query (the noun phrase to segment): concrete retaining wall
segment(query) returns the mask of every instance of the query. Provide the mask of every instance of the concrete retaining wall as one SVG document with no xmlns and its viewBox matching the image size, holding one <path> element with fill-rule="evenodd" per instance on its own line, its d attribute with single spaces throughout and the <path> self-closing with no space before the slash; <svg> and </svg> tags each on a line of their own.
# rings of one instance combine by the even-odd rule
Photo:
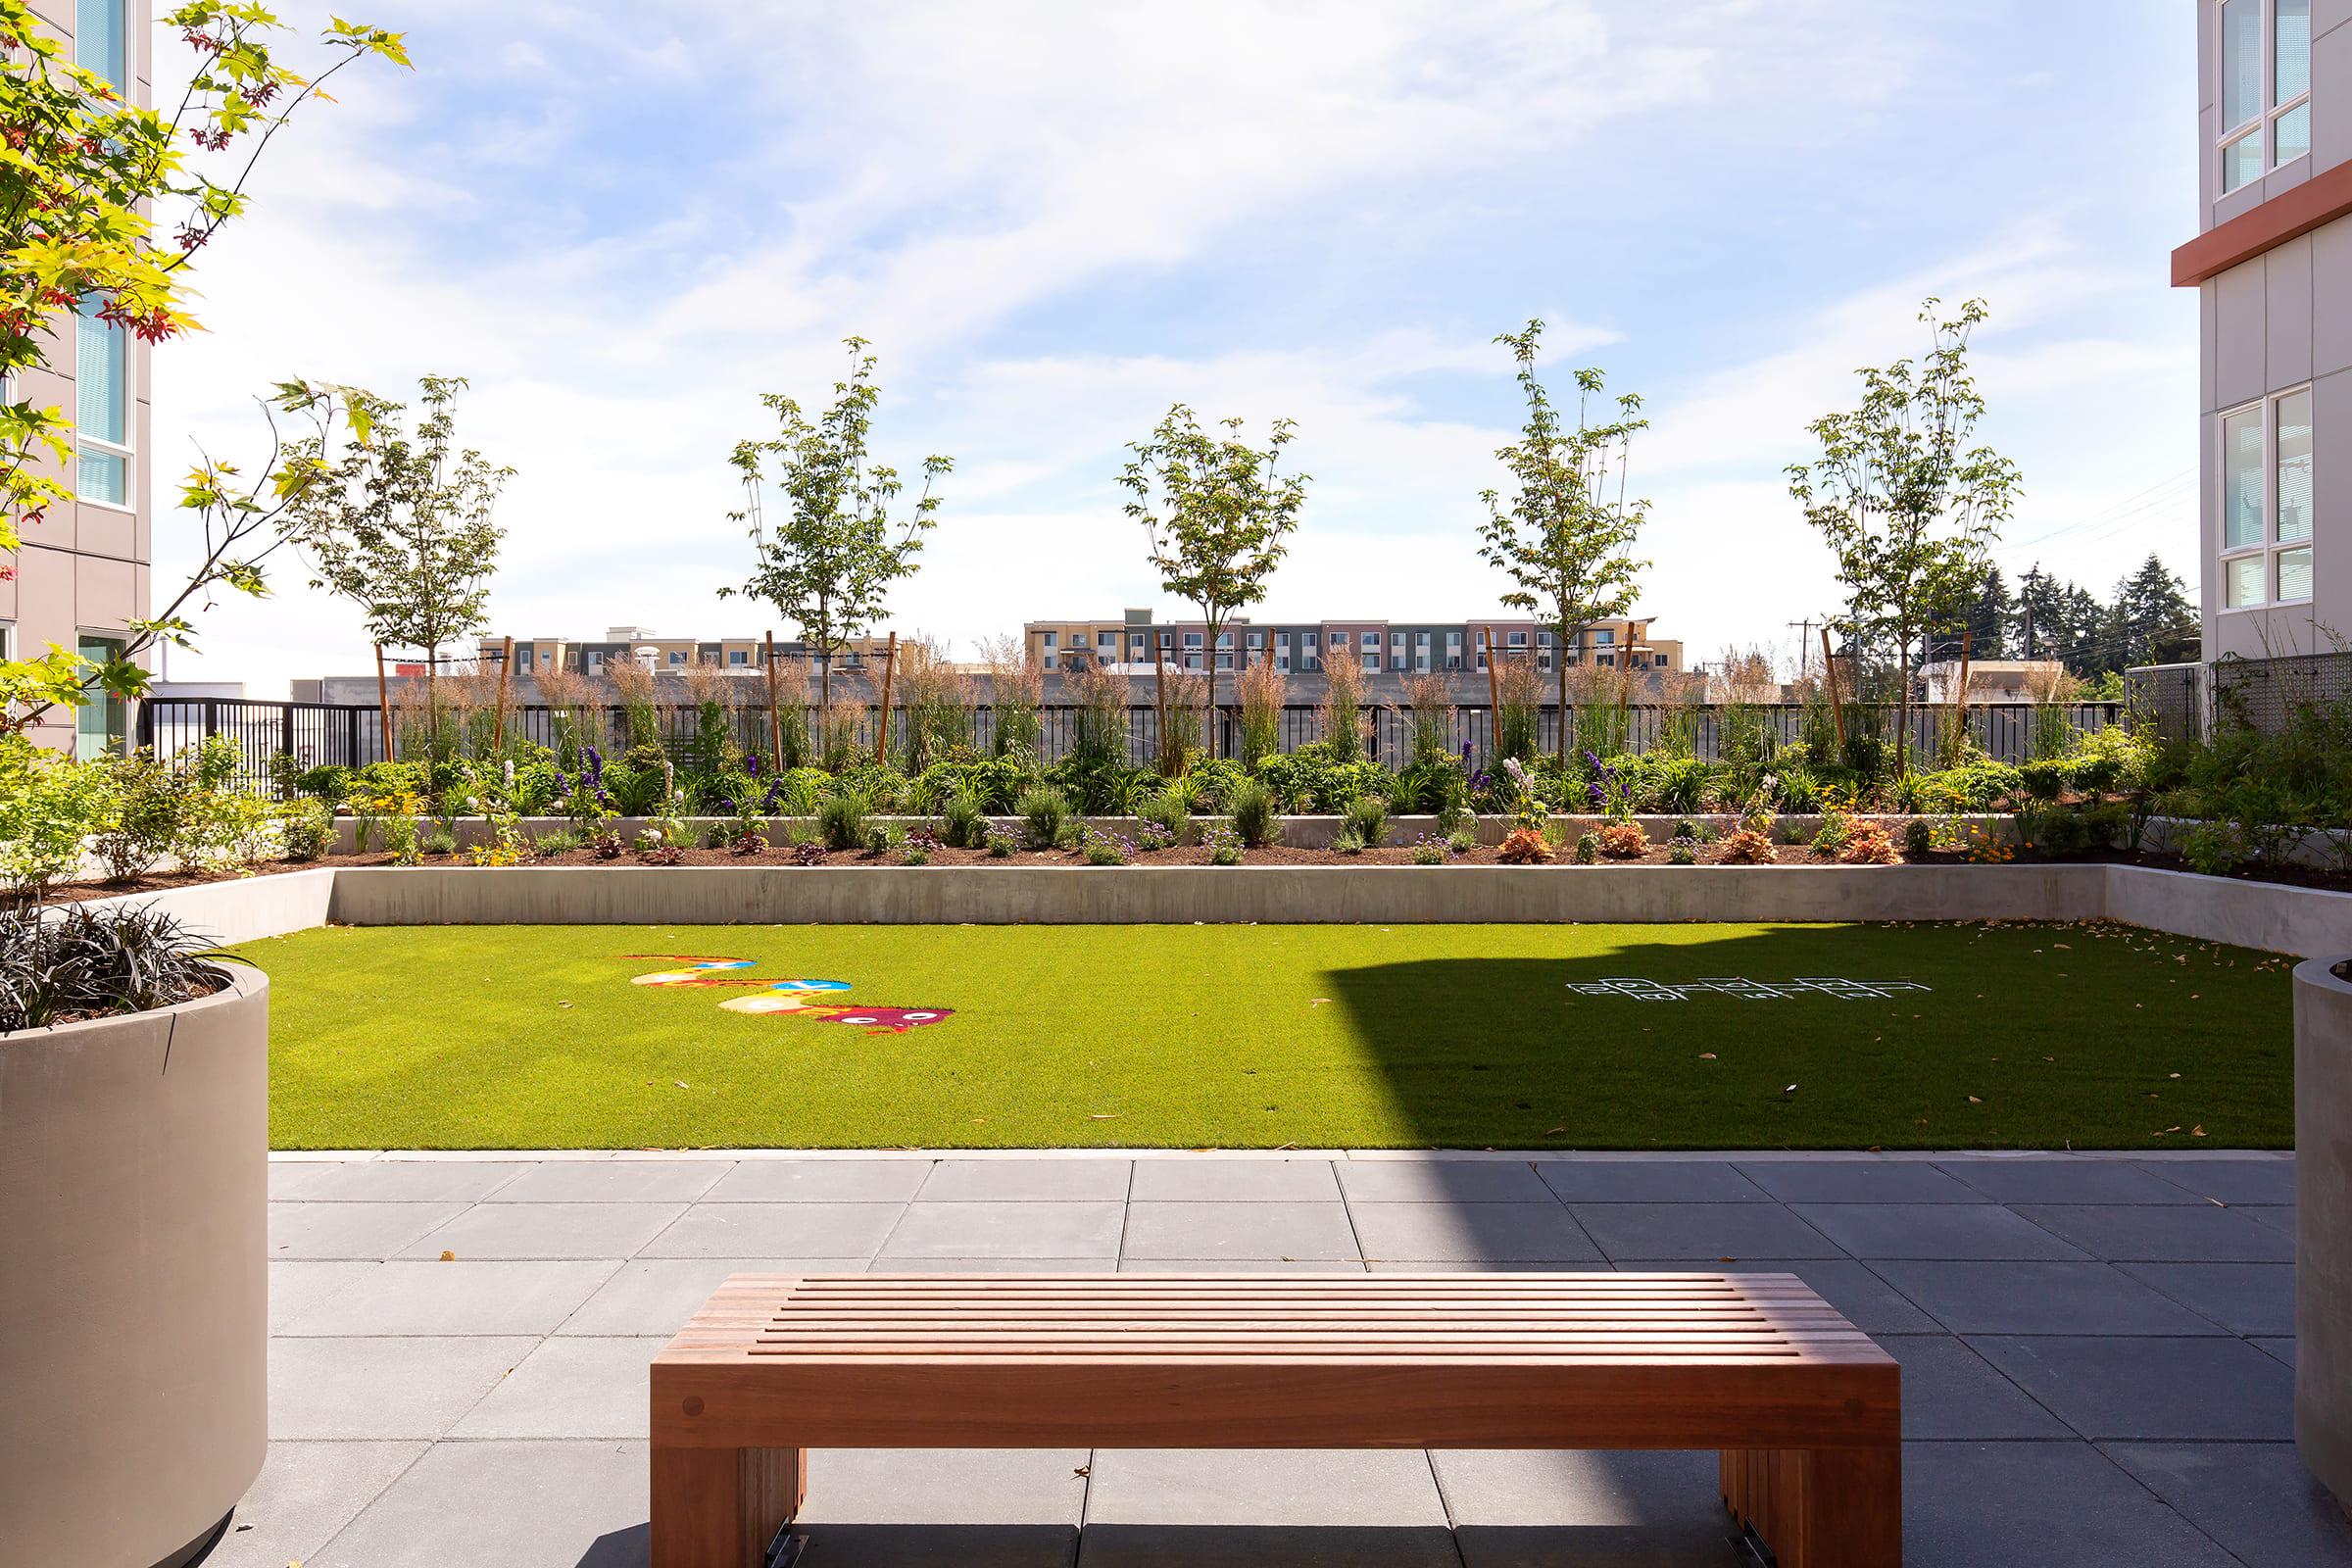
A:
<svg viewBox="0 0 2352 1568">
<path fill-rule="evenodd" d="M 2086 865 L 1833 867 L 1603 867 L 1394 866 L 1095 867 L 695 867 L 340 868 L 328 918 L 349 924 L 856 923 L 989 924 L 1190 923 L 1512 923 L 1768 920 L 1838 921 L 2097 917 L 2103 901 L 2105 867 Z"/>
<path fill-rule="evenodd" d="M 2352 895 L 2131 866 L 2090 864 L 1839 866 L 1204 866 L 650 867 L 627 863 L 590 866 L 318 868 L 98 901 L 103 905 L 158 906 L 214 940 L 230 945 L 327 924 L 538 923 L 1361 923 L 2110 919 L 2205 940 L 2304 956 L 2352 953 Z"/>
</svg>

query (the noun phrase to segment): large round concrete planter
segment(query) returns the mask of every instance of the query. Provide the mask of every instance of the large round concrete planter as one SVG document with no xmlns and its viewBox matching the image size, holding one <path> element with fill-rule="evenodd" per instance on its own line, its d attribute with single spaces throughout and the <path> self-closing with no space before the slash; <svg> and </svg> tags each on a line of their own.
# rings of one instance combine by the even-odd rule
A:
<svg viewBox="0 0 2352 1568">
<path fill-rule="evenodd" d="M 0 1559 L 84 1568 L 141 1568 L 183 1560 L 203 1546 L 259 1474 L 267 1438 L 267 989 L 261 973 L 237 968 L 227 990 L 171 1009 L 0 1036 Z"/>
<path fill-rule="evenodd" d="M 2340 1501 L 2352 1505 L 2352 986 L 2332 972 L 2339 958 L 2305 960 L 2294 972 L 2297 1240 L 2295 1429 L 2298 1447 L 2307 1465 Z"/>
</svg>

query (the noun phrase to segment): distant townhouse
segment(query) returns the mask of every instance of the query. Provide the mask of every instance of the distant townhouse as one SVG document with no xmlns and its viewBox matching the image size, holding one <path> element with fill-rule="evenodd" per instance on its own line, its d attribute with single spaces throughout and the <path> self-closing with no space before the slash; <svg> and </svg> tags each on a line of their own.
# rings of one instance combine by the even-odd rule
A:
<svg viewBox="0 0 2352 1568">
<path fill-rule="evenodd" d="M 517 639 L 514 644 L 514 673 L 519 676 L 560 668 L 591 676 L 605 675 L 615 662 L 632 662 L 657 674 L 683 674 L 690 666 L 707 665 L 749 676 L 762 675 L 763 639 L 748 637 L 710 639 L 662 636 L 642 626 L 612 626 L 601 640 L 546 636 Z M 854 670 L 883 661 L 887 637 L 857 638 L 834 654 L 835 670 Z M 818 655 L 812 645 L 794 639 L 774 644 L 778 659 L 815 663 Z M 483 638 L 478 658 L 492 667 L 504 657 L 504 638 Z"/>
<path fill-rule="evenodd" d="M 2334 651 L 2352 631 L 2352 6 L 2332 0 L 2198 0 L 2199 234 L 2172 255 L 2173 282 L 2201 292 L 2202 613 L 2205 656 L 2250 660 Z"/>
<path fill-rule="evenodd" d="M 1213 648 L 1202 620 L 1156 620 L 1150 610 L 1129 609 L 1117 619 L 1031 621 L 1025 627 L 1026 643 L 1046 669 L 1064 671 L 1088 662 L 1151 669 L 1156 662 L 1180 669 L 1234 671 L 1263 662 L 1290 673 L 1318 674 L 1337 660 L 1350 660 L 1366 674 L 1401 675 L 1419 672 L 1484 673 L 1491 649 L 1500 649 L 1506 658 L 1529 657 L 1544 670 L 1584 665 L 1674 672 L 1683 668 L 1682 642 L 1650 637 L 1646 618 L 1616 619 L 1594 623 L 1566 645 L 1530 619 L 1501 617 L 1442 622 L 1343 619 L 1264 622 L 1241 617 L 1219 626 Z"/>
</svg>

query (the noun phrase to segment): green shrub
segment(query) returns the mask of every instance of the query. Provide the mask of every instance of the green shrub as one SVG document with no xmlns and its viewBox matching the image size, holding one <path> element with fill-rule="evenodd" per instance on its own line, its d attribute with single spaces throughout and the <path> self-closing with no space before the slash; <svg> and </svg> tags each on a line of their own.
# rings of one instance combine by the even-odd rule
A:
<svg viewBox="0 0 2352 1568">
<path fill-rule="evenodd" d="M 1670 841 L 1668 852 L 1668 863 L 1675 865 L 1691 865 L 1696 863 L 1696 847 L 1694 841 L 1687 837 L 1679 836 Z"/>
<path fill-rule="evenodd" d="M 1203 841 L 1209 852 L 1211 864 L 1219 866 L 1230 866 L 1242 863 L 1244 858 L 1241 837 L 1232 827 L 1221 825 L 1211 825 L 1203 832 Z"/>
<path fill-rule="evenodd" d="M 1122 865 L 1128 863 L 1130 847 L 1122 837 L 1107 829 L 1098 826 L 1088 826 L 1081 832 L 1080 849 L 1086 864 L 1097 866 Z"/>
<path fill-rule="evenodd" d="M 2210 822 L 2197 824 L 2180 838 L 2177 848 L 2177 855 L 2189 870 L 2207 875 L 2225 875 L 2241 868 L 2247 858 L 2244 843 L 2234 827 L 2227 823 Z"/>
<path fill-rule="evenodd" d="M 942 836 L 947 844 L 957 848 L 978 849 L 984 847 L 990 826 L 981 797 L 967 789 L 960 789 L 947 801 L 943 815 Z"/>
<path fill-rule="evenodd" d="M 1196 762 L 1185 777 L 1195 791 L 1195 810 L 1206 813 L 1228 812 L 1233 795 L 1250 776 L 1236 760 L 1221 758 L 1205 760 Z"/>
<path fill-rule="evenodd" d="M 1473 828 L 1465 826 L 1457 828 L 1449 834 L 1446 842 L 1449 852 L 1458 855 L 1468 855 L 1478 848 L 1477 834 Z"/>
<path fill-rule="evenodd" d="M 1360 855 L 1367 847 L 1363 838 L 1351 829 L 1344 828 L 1334 838 L 1331 847 L 1334 852 L 1342 855 L 1352 856 Z"/>
<path fill-rule="evenodd" d="M 816 815 L 819 838 L 828 850 L 838 852 L 859 848 L 864 841 L 867 827 L 868 806 L 864 797 L 852 790 L 827 796 L 817 807 Z"/>
<path fill-rule="evenodd" d="M 1060 843 L 1070 818 L 1070 804 L 1060 791 L 1050 785 L 1038 785 L 1024 792 L 1015 804 L 1015 812 L 1022 818 L 1027 845 L 1033 849 L 1053 849 Z"/>
<path fill-rule="evenodd" d="M 1188 842 L 1191 835 L 1192 818 L 1186 799 L 1182 798 L 1172 789 L 1161 793 L 1145 802 L 1139 813 L 1144 820 L 1164 832 L 1171 844 L 1180 846 Z"/>
<path fill-rule="evenodd" d="M 144 874 L 172 848 L 180 834 L 187 808 L 188 791 L 150 752 L 140 751 L 126 758 L 106 759 L 87 764 L 103 770 L 113 805 L 93 842 L 94 852 L 106 866 L 109 880 L 126 883 Z"/>
<path fill-rule="evenodd" d="M 1279 809 L 1325 814 L 1342 814 L 1360 800 L 1377 797 L 1385 802 L 1399 793 L 1400 781 L 1375 760 L 1359 757 L 1351 760 L 1340 760 L 1327 742 L 1315 742 L 1290 754 L 1265 757 L 1253 775 L 1271 792 Z"/>
<path fill-rule="evenodd" d="M 455 856 L 458 847 L 454 833 L 447 828 L 436 828 L 421 835 L 419 846 L 420 853 L 429 856 Z"/>
<path fill-rule="evenodd" d="M 2048 802 L 2057 800 L 2067 784 L 2069 768 L 2066 762 L 2052 758 L 2040 758 L 2024 763 L 2017 771 L 2025 794 L 2035 801 Z"/>
<path fill-rule="evenodd" d="M 332 816 L 321 801 L 305 798 L 283 806 L 281 829 L 283 846 L 288 858 L 300 861 L 317 860 L 329 853 L 333 843 Z"/>
<path fill-rule="evenodd" d="M 910 803 L 911 782 L 895 766 L 870 762 L 842 770 L 832 782 L 831 792 L 838 795 L 856 795 L 864 801 L 868 812 L 893 813 L 906 809 Z"/>
<path fill-rule="evenodd" d="M 1264 848 L 1277 842 L 1281 836 L 1283 821 L 1272 791 L 1261 781 L 1248 779 L 1234 791 L 1228 803 L 1228 809 L 1236 833 L 1244 845 L 1250 848 Z"/>
<path fill-rule="evenodd" d="M 1414 846 L 1412 852 L 1412 863 L 1419 865 L 1435 865 L 1444 863 L 1446 858 L 1445 845 L 1424 838 Z"/>
<path fill-rule="evenodd" d="M 1589 865 L 1597 863 L 1599 853 L 1599 842 L 1596 833 L 1588 831 L 1581 834 L 1575 841 L 1573 855 L 1576 863 Z"/>
<path fill-rule="evenodd" d="M 1904 851 L 1907 856 L 1914 858 L 1926 856 L 1933 848 L 1933 831 L 1930 822 L 1916 817 L 1906 825 L 1904 832 Z"/>
<path fill-rule="evenodd" d="M 650 766 L 616 762 L 605 766 L 602 777 L 602 787 L 611 798 L 612 808 L 621 815 L 640 816 L 653 814 L 663 806 L 667 776 L 658 762 Z"/>
<path fill-rule="evenodd" d="M 992 858 L 1008 858 L 1015 852 L 1016 844 L 1009 834 L 1000 831 L 990 831 L 985 842 L 986 852 Z"/>
<path fill-rule="evenodd" d="M 559 856 L 579 849 L 586 841 L 586 835 L 575 829 L 564 828 L 546 831 L 533 837 L 530 844 L 531 851 L 535 856 L 550 857 Z"/>
<path fill-rule="evenodd" d="M 352 769 L 338 764 L 326 764 L 300 771 L 292 781 L 296 792 L 329 803 L 340 802 L 348 792 L 354 776 Z"/>
<path fill-rule="evenodd" d="M 1353 835 L 1361 848 L 1377 848 L 1385 842 L 1388 830 L 1387 803 L 1378 796 L 1368 796 L 1353 803 L 1343 814 L 1342 831 Z"/>
<path fill-rule="evenodd" d="M 867 825 L 861 847 L 868 853 L 875 856 L 887 856 L 897 853 L 906 844 L 906 830 L 900 824 L 875 822 Z"/>
</svg>

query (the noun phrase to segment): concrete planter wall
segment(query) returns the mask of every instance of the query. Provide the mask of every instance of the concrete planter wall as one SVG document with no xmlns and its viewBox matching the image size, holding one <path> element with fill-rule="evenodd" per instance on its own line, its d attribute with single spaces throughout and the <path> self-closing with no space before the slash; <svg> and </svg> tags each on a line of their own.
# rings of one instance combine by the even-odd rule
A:
<svg viewBox="0 0 2352 1568">
<path fill-rule="evenodd" d="M 175 1008 L 0 1036 L 0 1554 L 10 1562 L 122 1568 L 179 1562 L 209 1538 L 260 1473 L 267 1437 L 267 980 L 239 966 L 228 989 Z"/>
<path fill-rule="evenodd" d="M 2340 1501 L 2352 1506 L 2352 986 L 2332 973 L 2337 957 L 2315 957 L 2298 966 L 2294 974 L 2297 1224 L 2295 1428 L 2297 1446 L 2307 1465 Z"/>
</svg>

